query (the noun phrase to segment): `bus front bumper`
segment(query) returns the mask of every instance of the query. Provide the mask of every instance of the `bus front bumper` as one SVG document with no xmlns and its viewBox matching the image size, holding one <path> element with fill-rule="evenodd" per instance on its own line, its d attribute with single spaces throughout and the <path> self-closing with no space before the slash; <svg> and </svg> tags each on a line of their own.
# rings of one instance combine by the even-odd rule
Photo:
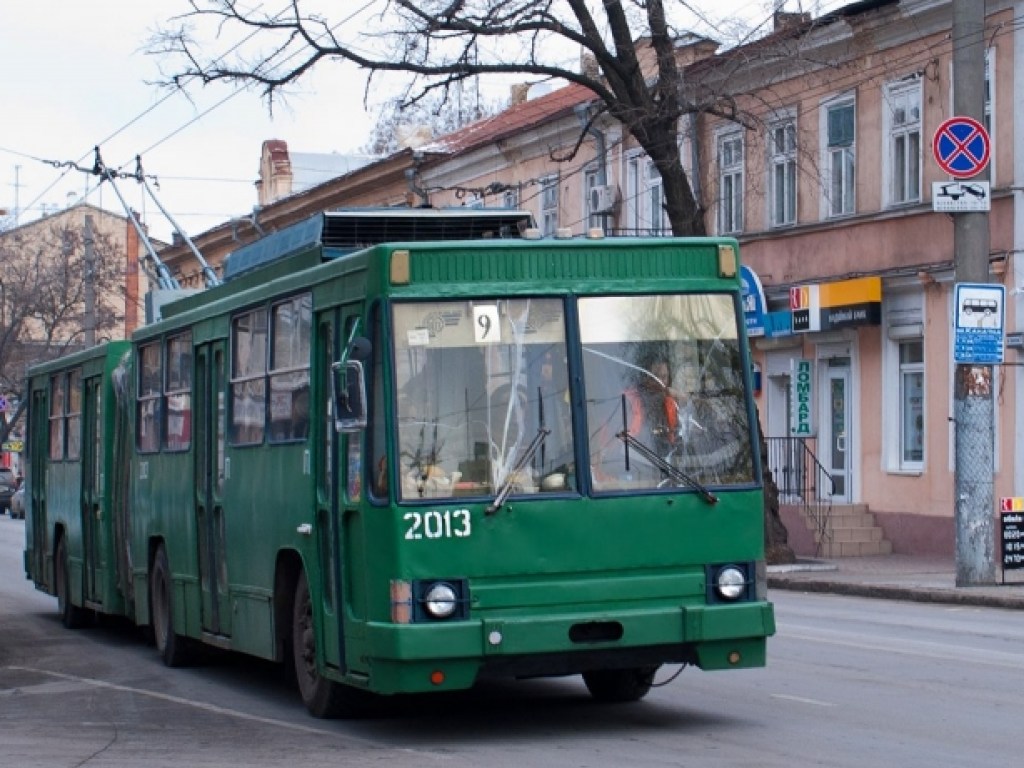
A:
<svg viewBox="0 0 1024 768">
<path fill-rule="evenodd" d="M 650 666 L 668 663 L 688 663 L 705 670 L 739 669 L 764 666 L 766 639 L 776 631 L 772 603 L 761 601 L 722 605 L 681 606 L 614 611 L 536 615 L 505 615 L 451 623 L 395 624 L 372 623 L 366 626 L 360 645 L 373 653 L 361 657 L 367 665 L 369 688 L 380 693 L 392 693 L 466 689 L 480 678 L 556 676 L 581 673 L 586 670 Z"/>
</svg>

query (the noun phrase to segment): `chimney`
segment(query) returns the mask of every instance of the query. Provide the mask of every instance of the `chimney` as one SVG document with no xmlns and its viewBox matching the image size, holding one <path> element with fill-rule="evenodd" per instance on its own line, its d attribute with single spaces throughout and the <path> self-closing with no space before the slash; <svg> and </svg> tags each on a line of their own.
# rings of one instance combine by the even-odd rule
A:
<svg viewBox="0 0 1024 768">
<path fill-rule="evenodd" d="M 530 87 L 530 83 L 519 83 L 511 86 L 510 91 L 509 108 L 527 102 Z"/>
<path fill-rule="evenodd" d="M 140 302 L 139 265 L 139 250 L 140 244 L 137 231 L 130 221 L 126 221 L 126 236 L 125 254 L 126 258 L 125 271 L 124 338 L 130 338 L 131 333 L 139 326 L 138 307 Z M 128 215 L 137 218 L 132 210 Z"/>
<path fill-rule="evenodd" d="M 789 12 L 785 12 L 781 10 L 775 10 L 773 17 L 773 31 L 777 31 L 794 28 L 811 22 L 811 13 Z"/>
<path fill-rule="evenodd" d="M 580 52 L 580 72 L 585 76 L 595 80 L 600 78 L 600 68 L 594 54 L 585 48 Z"/>
</svg>

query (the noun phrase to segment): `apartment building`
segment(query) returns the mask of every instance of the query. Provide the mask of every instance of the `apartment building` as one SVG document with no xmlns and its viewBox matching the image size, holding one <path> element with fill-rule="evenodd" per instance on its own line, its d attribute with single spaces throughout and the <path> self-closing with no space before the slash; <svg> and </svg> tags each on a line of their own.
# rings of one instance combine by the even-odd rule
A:
<svg viewBox="0 0 1024 768">
<path fill-rule="evenodd" d="M 131 221 L 90 204 L 80 203 L 31 222 L 0 232 L 0 398 L 3 402 L 0 417 L 5 426 L 17 413 L 27 367 L 84 347 L 87 343 L 127 337 L 141 322 L 147 281 L 140 267 L 140 242 Z M 0 449 L 0 465 L 20 470 L 23 423 L 11 423 L 10 433 Z"/>
<path fill-rule="evenodd" d="M 896 552 L 950 554 L 954 547 L 953 302 L 953 217 L 933 210 L 932 183 L 950 180 L 931 156 L 933 134 L 953 112 L 950 0 L 872 0 L 848 5 L 820 19 L 779 14 L 775 33 L 748 45 L 718 53 L 714 42 L 694 37 L 680 43 L 685 79 L 736 93 L 740 121 L 697 115 L 680 124 L 681 153 L 709 232 L 738 237 L 743 259 L 764 290 L 751 328 L 763 430 L 772 442 L 799 436 L 825 473 L 808 487 L 806 462 L 787 447 L 768 462 L 786 502 L 819 496 L 856 531 L 828 530 L 828 553 L 844 555 Z M 426 144 L 394 154 L 203 234 L 196 240 L 211 264 L 258 235 L 327 208 L 367 205 L 506 206 L 531 209 L 544 236 L 579 236 L 599 228 L 609 236 L 668 235 L 659 174 L 623 127 L 605 115 L 592 120 L 593 94 L 573 84 L 537 95 L 521 89 L 506 111 Z M 989 0 L 986 19 L 985 121 L 991 140 L 990 280 L 1007 288 L 1005 328 L 1019 331 L 1024 265 L 1017 265 L 1024 240 L 1024 151 L 1024 102 L 1013 97 L 1024 72 L 1024 2 Z M 1015 350 L 1006 350 L 1006 365 L 995 367 L 995 497 L 1024 494 L 1024 453 L 1016 436 L 1024 434 L 1024 384 Z M 797 504 L 787 507 L 787 521 L 798 552 L 821 551 L 812 531 L 804 531 Z M 287 147 L 278 142 L 264 146 L 262 188 L 275 188 L 273 173 Z M 189 256 L 180 244 L 162 253 L 173 269 L 187 275 Z"/>
<path fill-rule="evenodd" d="M 732 77 L 749 78 L 753 113 L 760 110 L 762 130 L 745 130 L 725 121 L 707 121 L 702 137 L 708 151 L 702 171 L 709 188 L 711 231 L 740 237 L 745 262 L 760 276 L 767 305 L 763 325 L 753 343 L 763 385 L 759 406 L 766 435 L 775 438 L 802 432 L 815 436 L 815 453 L 833 483 L 835 505 L 856 504 L 854 527 L 876 529 L 833 542 L 836 554 L 882 551 L 950 554 L 954 547 L 955 433 L 953 392 L 954 252 L 953 216 L 933 211 L 933 182 L 951 181 L 932 156 L 933 135 L 953 113 L 951 2 L 910 1 L 855 4 L 828 24 L 811 25 L 794 42 L 792 59 L 733 70 Z M 988 2 L 986 19 L 984 120 L 992 143 L 989 280 L 1007 286 L 1006 329 L 1018 329 L 1020 268 L 1016 263 L 1024 234 L 1022 200 L 1022 116 L 1015 97 L 1024 68 L 1023 4 Z M 995 368 L 995 498 L 1017 495 L 1024 484 L 1024 459 L 1017 435 L 1024 434 L 1024 414 L 1015 406 L 1023 392 L 1016 351 L 1006 350 L 1005 365 Z M 799 462 L 776 456 L 774 468 L 784 493 Z M 810 387 L 797 396 L 793 380 L 798 371 Z"/>
<path fill-rule="evenodd" d="M 32 348 L 42 345 L 51 356 L 68 348 L 79 348 L 84 342 L 84 324 L 87 312 L 85 294 L 91 288 L 94 293 L 91 310 L 95 325 L 95 341 L 125 338 L 143 322 L 143 304 L 148 282 L 143 265 L 146 255 L 134 224 L 127 218 L 88 203 L 79 203 L 0 233 L 3 271 L 0 275 L 0 307 L 3 313 L 1 326 L 16 329 L 19 353 L 31 363 Z M 86 268 L 87 258 L 93 259 L 92 281 Z"/>
</svg>

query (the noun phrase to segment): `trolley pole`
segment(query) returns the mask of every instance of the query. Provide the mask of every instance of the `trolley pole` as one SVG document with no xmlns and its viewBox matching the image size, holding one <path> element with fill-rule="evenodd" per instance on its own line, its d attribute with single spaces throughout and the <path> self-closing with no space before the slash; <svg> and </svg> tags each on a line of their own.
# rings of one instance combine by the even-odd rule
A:
<svg viewBox="0 0 1024 768">
<path fill-rule="evenodd" d="M 956 586 L 996 584 L 994 469 L 994 426 L 993 365 L 956 364 L 954 384 Z M 984 122 L 985 2 L 959 2 L 953 0 L 950 4 L 952 12 L 953 82 L 953 114 Z M 988 214 L 983 212 L 954 213 L 954 282 L 989 283 L 989 260 L 990 238 Z M 984 180 L 990 178 L 987 167 L 976 178 Z"/>
</svg>

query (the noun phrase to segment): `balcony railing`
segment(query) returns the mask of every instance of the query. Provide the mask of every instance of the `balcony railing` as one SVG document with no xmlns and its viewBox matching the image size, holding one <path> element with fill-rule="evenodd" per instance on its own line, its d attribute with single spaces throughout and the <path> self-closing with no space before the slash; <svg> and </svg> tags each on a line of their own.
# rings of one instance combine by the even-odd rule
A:
<svg viewBox="0 0 1024 768">
<path fill-rule="evenodd" d="M 767 441 L 768 459 L 766 470 L 772 472 L 779 494 L 779 503 L 801 506 L 805 516 L 812 520 L 816 534 L 816 553 L 820 554 L 823 545 L 832 541 L 832 529 L 830 517 L 834 492 L 834 484 L 832 476 L 819 461 L 816 454 L 817 442 L 815 438 L 788 437 L 767 437 Z"/>
</svg>

